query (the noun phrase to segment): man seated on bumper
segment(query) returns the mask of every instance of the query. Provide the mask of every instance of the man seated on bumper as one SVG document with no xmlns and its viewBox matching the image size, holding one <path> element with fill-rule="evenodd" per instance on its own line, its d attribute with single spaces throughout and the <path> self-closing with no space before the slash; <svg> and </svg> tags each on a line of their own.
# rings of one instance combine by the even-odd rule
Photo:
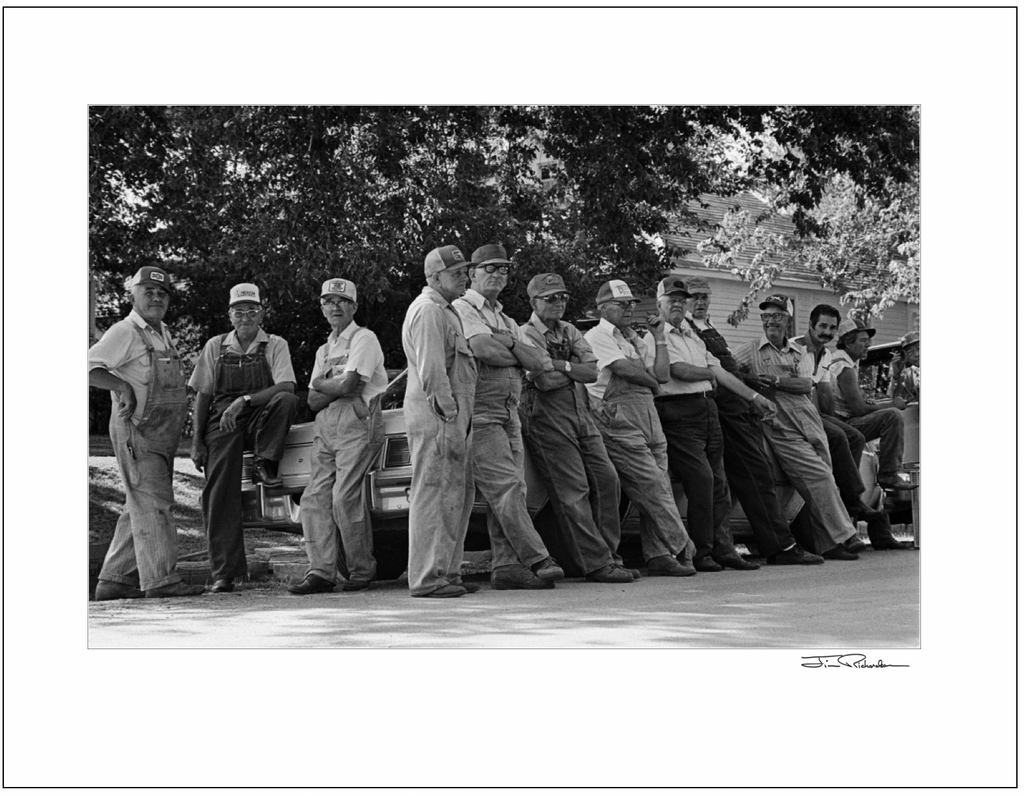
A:
<svg viewBox="0 0 1024 796">
<path fill-rule="evenodd" d="M 669 360 L 669 380 L 653 400 L 667 441 L 669 468 L 681 482 L 687 498 L 687 530 L 696 547 L 694 566 L 699 571 L 712 572 L 724 569 L 752 570 L 760 567 L 742 558 L 735 548 L 729 526 L 732 503 L 723 465 L 723 438 L 714 397 L 715 389 L 728 389 L 744 396 L 769 415 L 775 411 L 771 403 L 722 369 L 718 360 L 710 354 L 699 337 L 684 323 L 689 295 L 681 278 L 669 275 L 657 287 L 657 298 L 660 315 L 667 325 L 666 337 Z M 656 342 L 651 332 L 643 339 L 647 348 L 646 365 L 653 367 Z"/>
<path fill-rule="evenodd" d="M 646 366 L 646 346 L 630 326 L 637 300 L 623 280 L 611 280 L 600 287 L 595 301 L 602 320 L 584 336 L 597 358 L 598 380 L 587 386 L 592 414 L 605 442 L 606 450 L 618 473 L 623 489 L 642 515 L 641 542 L 649 576 L 695 576 L 693 561 L 695 548 L 684 527 L 674 499 L 668 473 L 667 443 L 653 401 L 654 396 L 670 378 L 664 323 L 658 315 L 649 316 L 647 324 L 655 342 L 654 365 Z"/>
<path fill-rule="evenodd" d="M 749 383 L 776 403 L 777 413 L 765 431 L 782 468 L 809 508 L 815 551 L 827 558 L 837 560 L 856 560 L 858 556 L 845 549 L 844 542 L 856 536 L 856 530 L 846 510 L 833 477 L 830 453 L 821 419 L 811 399 L 813 368 L 803 349 L 787 338 L 787 331 L 791 316 L 789 298 L 780 294 L 773 294 L 760 304 L 763 334 L 760 340 L 752 340 L 740 348 L 736 356 L 738 367 L 750 376 Z"/>
<path fill-rule="evenodd" d="M 487 522 L 492 554 L 492 589 L 554 589 L 555 581 L 564 578 L 564 572 L 551 557 L 533 524 L 527 508 L 524 469 L 524 446 L 518 409 L 522 386 L 523 369 L 545 372 L 553 369 L 547 353 L 529 344 L 514 321 L 503 313 L 498 297 L 506 284 L 511 264 L 502 245 L 490 244 L 474 250 L 469 268 L 470 288 L 452 303 L 462 320 L 466 338 L 479 367 L 474 402 L 472 451 L 474 479 L 488 506 Z"/>
<path fill-rule="evenodd" d="M 382 349 L 375 334 L 353 322 L 358 307 L 356 285 L 347 279 L 335 278 L 322 283 L 319 307 L 332 330 L 325 343 L 317 350 L 309 387 L 308 404 L 316 414 L 310 466 L 310 480 L 301 498 L 301 519 L 309 569 L 303 581 L 289 588 L 290 593 L 302 595 L 333 591 L 339 562 L 344 562 L 348 578 L 342 589 L 345 593 L 366 589 L 377 574 L 369 512 L 364 480 L 384 440 L 379 398 L 388 384 Z"/>
<path fill-rule="evenodd" d="M 904 447 L 904 422 L 902 412 L 906 404 L 899 394 L 887 402 L 877 403 L 864 399 L 859 383 L 859 361 L 866 356 L 875 330 L 858 320 L 846 319 L 839 325 L 837 351 L 830 365 L 830 372 L 836 384 L 835 412 L 837 417 L 860 431 L 868 441 L 878 439 L 880 443 L 878 485 L 887 490 L 915 489 L 916 485 L 910 482 L 902 471 Z"/>
<path fill-rule="evenodd" d="M 520 411 L 524 438 L 550 496 L 555 516 L 561 530 L 575 541 L 587 580 L 603 583 L 631 583 L 640 571 L 624 569 L 618 551 L 621 534 L 619 511 L 619 479 L 605 449 L 602 437 L 592 418 L 583 385 L 597 381 L 596 357 L 580 331 L 562 319 L 569 295 L 561 275 L 546 272 L 532 278 L 526 290 L 534 311 L 529 322 L 519 327 L 525 339 L 539 349 L 546 350 L 553 364 L 552 372 L 527 371 Z"/>
</svg>

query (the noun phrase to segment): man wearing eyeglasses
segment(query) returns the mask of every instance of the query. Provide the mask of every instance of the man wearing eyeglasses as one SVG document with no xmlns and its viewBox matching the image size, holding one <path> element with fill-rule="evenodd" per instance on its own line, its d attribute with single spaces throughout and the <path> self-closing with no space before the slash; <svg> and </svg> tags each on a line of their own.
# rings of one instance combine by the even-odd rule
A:
<svg viewBox="0 0 1024 796">
<path fill-rule="evenodd" d="M 532 523 L 527 507 L 524 474 L 524 446 L 518 409 L 520 400 L 523 370 L 546 372 L 553 370 L 549 355 L 526 341 L 518 325 L 503 312 L 498 297 L 505 286 L 511 264 L 503 247 L 497 244 L 489 244 L 474 250 L 470 267 L 470 289 L 453 303 L 462 320 L 466 338 L 478 362 L 473 421 L 473 468 L 476 485 L 488 505 L 487 522 L 492 554 L 491 584 L 493 589 L 550 589 L 565 573 L 552 558 Z"/>
<path fill-rule="evenodd" d="M 251 446 L 255 454 L 251 480 L 268 488 L 280 487 L 283 483 L 277 475 L 277 463 L 283 455 L 285 438 L 297 411 L 298 401 L 294 394 L 295 380 L 287 342 L 279 336 L 266 334 L 261 325 L 264 315 L 259 290 L 255 284 L 241 283 L 230 289 L 228 315 L 234 331 L 211 338 L 203 349 L 188 385 L 196 392 L 193 420 L 192 460 L 199 471 L 207 475 L 201 501 L 211 563 L 214 592 L 231 592 L 236 579 L 248 575 L 242 524 L 242 497 L 240 488 L 243 450 Z"/>
<path fill-rule="evenodd" d="M 419 598 L 457 598 L 478 590 L 477 585 L 463 582 L 461 576 L 465 539 L 475 494 L 472 470 L 473 406 L 478 367 L 463 333 L 461 319 L 450 303 L 466 291 L 468 262 L 459 248 L 450 244 L 430 251 L 424 260 L 425 287 L 408 308 L 402 329 L 402 344 L 409 366 L 403 409 L 409 438 L 413 478 L 410 491 L 408 580 L 411 596 Z"/>
<path fill-rule="evenodd" d="M 845 549 L 844 543 L 857 535 L 832 475 L 831 457 L 821 419 L 811 399 L 813 384 L 813 360 L 805 355 L 805 350 L 788 339 L 787 334 L 791 316 L 789 298 L 781 294 L 773 294 L 760 304 L 763 334 L 760 340 L 752 340 L 740 348 L 736 355 L 738 368 L 749 375 L 748 383 L 776 404 L 777 412 L 766 432 L 773 449 L 787 477 L 803 498 L 814 521 L 811 525 L 814 547 L 824 558 L 836 560 L 855 560 L 859 557 Z"/>
<path fill-rule="evenodd" d="M 765 452 L 759 412 L 739 393 L 728 390 L 718 390 L 715 399 L 724 440 L 724 469 L 732 492 L 738 499 L 750 524 L 759 551 L 770 565 L 810 565 L 823 563 L 823 558 L 804 550 L 798 545 L 786 519 L 775 488 L 772 467 Z M 692 309 L 687 315 L 688 323 L 723 369 L 739 377 L 736 361 L 725 339 L 710 320 L 709 313 L 712 289 L 706 277 L 686 278 L 686 288 L 691 295 Z"/>
<path fill-rule="evenodd" d="M 622 487 L 642 516 L 641 543 L 649 576 L 694 576 L 693 557 L 695 548 L 684 527 L 674 499 L 668 473 L 667 444 L 653 401 L 662 384 L 669 381 L 669 361 L 664 323 L 656 313 L 648 317 L 647 326 L 656 347 L 651 363 L 647 366 L 647 347 L 631 327 L 637 300 L 623 280 L 611 280 L 600 287 L 595 301 L 602 320 L 584 336 L 597 358 L 598 378 L 594 383 L 586 385 L 593 417 L 604 439 L 606 450 L 618 473 Z"/>
<path fill-rule="evenodd" d="M 527 371 L 520 413 L 524 437 L 547 488 L 557 522 L 564 533 L 574 540 L 587 581 L 603 583 L 630 583 L 641 573 L 623 568 L 617 552 L 621 534 L 619 515 L 619 480 L 590 412 L 583 385 L 597 380 L 596 358 L 577 327 L 562 320 L 569 295 L 561 275 L 546 272 L 533 277 L 526 288 L 534 311 L 528 323 L 519 327 L 525 339 L 552 357 L 552 372 Z"/>
<path fill-rule="evenodd" d="M 657 297 L 661 318 L 666 322 L 670 378 L 654 401 L 668 445 L 669 467 L 680 480 L 687 498 L 687 529 L 696 546 L 694 565 L 698 571 L 715 572 L 723 569 L 752 570 L 760 566 L 741 557 L 735 548 L 729 526 L 732 504 L 723 464 L 723 438 L 714 396 L 716 388 L 729 390 L 743 397 L 756 410 L 769 417 L 775 410 L 774 405 L 723 369 L 698 336 L 684 323 L 689 293 L 684 282 L 678 276 L 669 276 L 658 282 Z M 653 367 L 655 340 L 651 332 L 644 340 L 647 347 L 646 365 Z"/>
<path fill-rule="evenodd" d="M 289 593 L 303 595 L 333 591 L 339 562 L 343 560 L 349 575 L 341 591 L 354 592 L 368 588 L 376 573 L 371 524 L 363 481 L 384 440 L 379 398 L 388 384 L 383 353 L 375 333 L 353 322 L 358 305 L 356 285 L 347 279 L 333 278 L 322 283 L 320 308 L 332 330 L 325 344 L 317 350 L 309 387 L 308 404 L 316 414 L 312 447 L 310 480 L 301 498 L 301 519 L 309 569 L 303 581 L 289 588 Z"/>
</svg>

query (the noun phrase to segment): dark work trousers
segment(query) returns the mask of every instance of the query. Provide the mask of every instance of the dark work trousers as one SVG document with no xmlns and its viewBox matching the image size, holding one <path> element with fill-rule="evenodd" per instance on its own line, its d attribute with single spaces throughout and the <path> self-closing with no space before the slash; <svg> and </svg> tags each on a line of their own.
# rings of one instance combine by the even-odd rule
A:
<svg viewBox="0 0 1024 796">
<path fill-rule="evenodd" d="M 580 390 L 572 383 L 564 387 L 546 392 L 528 388 L 520 406 L 523 434 L 535 464 L 548 490 L 556 520 L 564 532 L 570 535 L 578 548 L 585 572 L 589 574 L 609 565 L 622 562 L 617 555 L 621 532 L 618 512 L 619 494 L 619 479 L 605 449 L 603 440 Z"/>
<path fill-rule="evenodd" d="M 206 528 L 213 579 L 246 577 L 247 570 L 242 523 L 242 497 L 241 486 L 243 449 L 251 446 L 256 457 L 278 462 L 283 456 L 285 439 L 298 407 L 298 399 L 291 393 L 281 392 L 274 395 L 266 405 L 257 408 L 249 407 L 240 415 L 234 433 L 220 430 L 220 418 L 230 401 L 225 405 L 215 402 L 210 414 L 205 438 L 208 450 L 205 487 L 202 496 L 202 505 Z"/>
<path fill-rule="evenodd" d="M 681 483 L 687 498 L 687 530 L 696 547 L 695 558 L 730 555 L 736 552 L 727 520 L 731 512 L 731 499 L 723 465 L 723 440 L 716 404 L 709 394 L 682 395 L 657 398 L 655 404 L 668 445 L 667 451 L 669 468 Z"/>
<path fill-rule="evenodd" d="M 833 475 L 843 501 L 848 508 L 857 510 L 865 487 L 859 471 L 861 456 L 866 448 L 866 440 L 861 432 L 849 425 L 831 416 L 821 415 L 832 461 Z"/>
<path fill-rule="evenodd" d="M 720 389 L 715 398 L 724 441 L 724 467 L 731 492 L 737 497 L 750 523 L 759 554 L 768 557 L 790 547 L 796 542 L 784 515 L 775 489 L 773 471 L 765 450 L 760 421 L 753 418 L 748 402 L 731 392 Z"/>
</svg>

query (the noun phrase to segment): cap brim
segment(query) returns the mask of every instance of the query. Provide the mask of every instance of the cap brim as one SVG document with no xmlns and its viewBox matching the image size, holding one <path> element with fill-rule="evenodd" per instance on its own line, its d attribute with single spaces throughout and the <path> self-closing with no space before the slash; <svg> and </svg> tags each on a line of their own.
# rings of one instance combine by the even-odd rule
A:
<svg viewBox="0 0 1024 796">
<path fill-rule="evenodd" d="M 479 262 L 473 262 L 469 264 L 476 266 L 481 266 L 489 264 L 495 264 L 495 263 L 511 265 L 511 261 L 506 259 L 498 258 L 493 258 Z"/>
<path fill-rule="evenodd" d="M 687 291 L 679 289 L 673 289 L 675 290 L 666 291 L 661 294 L 661 297 L 672 295 L 681 295 L 689 298 L 693 295 Z"/>
</svg>

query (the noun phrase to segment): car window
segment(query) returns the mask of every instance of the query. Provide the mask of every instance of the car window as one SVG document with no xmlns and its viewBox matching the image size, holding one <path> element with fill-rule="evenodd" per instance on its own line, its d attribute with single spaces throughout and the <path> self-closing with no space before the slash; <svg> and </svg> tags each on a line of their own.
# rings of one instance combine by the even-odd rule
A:
<svg viewBox="0 0 1024 796">
<path fill-rule="evenodd" d="M 396 409 L 401 409 L 404 404 L 404 399 L 407 375 L 407 371 L 405 369 L 389 383 L 381 398 L 381 410 Z"/>
<path fill-rule="evenodd" d="M 888 390 L 891 378 L 891 364 L 893 356 L 897 349 L 898 344 L 886 344 L 872 348 L 861 362 L 859 369 L 860 374 L 859 381 L 862 393 L 867 400 L 885 400 L 888 396 Z"/>
</svg>

